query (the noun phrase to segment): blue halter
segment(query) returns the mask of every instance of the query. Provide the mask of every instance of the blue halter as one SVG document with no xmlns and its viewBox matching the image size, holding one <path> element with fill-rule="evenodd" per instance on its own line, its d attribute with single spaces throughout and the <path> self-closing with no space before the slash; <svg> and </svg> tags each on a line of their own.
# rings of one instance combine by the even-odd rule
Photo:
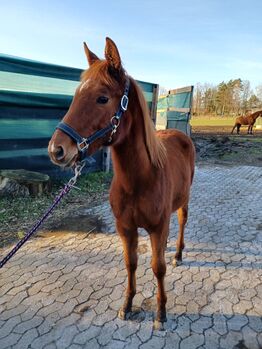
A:
<svg viewBox="0 0 262 349">
<path fill-rule="evenodd" d="M 110 121 L 110 124 L 106 127 L 97 131 L 87 138 L 82 136 L 78 133 L 69 125 L 62 121 L 55 128 L 62 131 L 70 137 L 77 145 L 78 150 L 80 154 L 80 160 L 82 160 L 87 156 L 86 152 L 90 144 L 100 138 L 104 137 L 107 133 L 111 131 L 111 134 L 109 138 L 109 144 L 112 140 L 112 138 L 116 131 L 120 123 L 121 118 L 123 114 L 127 109 L 129 100 L 128 97 L 130 82 L 127 77 L 124 93 L 121 99 L 119 107 L 117 111 Z"/>
</svg>

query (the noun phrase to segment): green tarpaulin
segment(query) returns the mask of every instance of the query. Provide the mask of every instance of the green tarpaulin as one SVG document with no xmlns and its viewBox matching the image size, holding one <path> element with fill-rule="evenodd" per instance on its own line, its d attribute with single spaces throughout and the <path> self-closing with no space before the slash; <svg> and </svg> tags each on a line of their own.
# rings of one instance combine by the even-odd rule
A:
<svg viewBox="0 0 262 349">
<path fill-rule="evenodd" d="M 193 95 L 193 86 L 190 86 L 178 89 L 169 91 L 168 95 L 162 96 L 158 99 L 157 108 L 157 119 L 156 124 L 158 129 L 176 128 L 182 131 L 187 134 L 190 134 L 190 127 L 189 122 L 191 114 L 192 101 Z"/>
</svg>

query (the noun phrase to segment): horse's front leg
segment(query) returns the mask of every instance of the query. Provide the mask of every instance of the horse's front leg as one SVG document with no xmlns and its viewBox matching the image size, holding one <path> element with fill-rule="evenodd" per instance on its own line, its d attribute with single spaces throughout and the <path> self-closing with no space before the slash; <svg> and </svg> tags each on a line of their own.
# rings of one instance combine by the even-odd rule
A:
<svg viewBox="0 0 262 349">
<path fill-rule="evenodd" d="M 155 329 L 163 329 L 163 324 L 166 320 L 166 304 L 167 298 L 164 285 L 164 280 L 166 272 L 165 251 L 168 232 L 168 228 L 153 232 L 150 232 L 150 236 L 152 249 L 152 261 L 151 263 L 154 274 L 157 279 L 158 288 L 157 295 L 157 315 L 154 324 Z"/>
<path fill-rule="evenodd" d="M 250 134 L 253 135 L 253 125 L 255 124 L 251 124 L 250 127 Z"/>
<path fill-rule="evenodd" d="M 128 315 L 132 310 L 132 302 L 134 297 L 136 293 L 136 275 L 135 275 L 137 267 L 137 255 L 138 237 L 138 233 L 136 228 L 132 229 L 128 229 L 124 228 L 120 221 L 116 222 L 117 231 L 121 238 L 123 246 L 124 256 L 128 277 L 128 281 L 124 303 L 122 307 L 119 311 L 119 317 L 124 320 L 126 320 Z"/>
<path fill-rule="evenodd" d="M 240 132 L 241 124 L 237 124 L 237 133 L 239 136 Z"/>
<path fill-rule="evenodd" d="M 185 226 L 187 222 L 188 212 L 188 206 L 187 204 L 177 210 L 177 214 L 179 226 L 179 231 L 177 240 L 176 245 L 176 250 L 175 259 L 173 260 L 173 264 L 174 266 L 178 266 L 182 264 L 182 252 L 185 246 L 184 241 L 184 234 Z"/>
</svg>

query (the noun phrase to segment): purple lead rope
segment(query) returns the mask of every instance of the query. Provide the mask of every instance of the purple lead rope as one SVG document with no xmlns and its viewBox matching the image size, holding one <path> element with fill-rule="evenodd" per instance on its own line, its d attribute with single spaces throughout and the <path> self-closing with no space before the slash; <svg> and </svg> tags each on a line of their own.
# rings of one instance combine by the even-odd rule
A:
<svg viewBox="0 0 262 349">
<path fill-rule="evenodd" d="M 78 164 L 77 164 L 75 168 L 75 175 L 69 181 L 61 191 L 55 198 L 53 203 L 43 215 L 26 234 L 16 245 L 0 262 L 0 268 L 2 268 L 7 262 L 22 246 L 37 230 L 48 217 L 53 210 L 60 202 L 64 195 L 66 195 L 74 186 L 78 177 L 81 175 L 81 172 L 86 163 L 82 162 Z"/>
</svg>

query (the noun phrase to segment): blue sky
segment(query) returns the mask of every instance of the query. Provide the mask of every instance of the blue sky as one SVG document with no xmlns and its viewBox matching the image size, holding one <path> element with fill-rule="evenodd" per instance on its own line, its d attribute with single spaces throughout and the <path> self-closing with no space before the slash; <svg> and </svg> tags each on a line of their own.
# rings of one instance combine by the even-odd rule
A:
<svg viewBox="0 0 262 349">
<path fill-rule="evenodd" d="M 28 0 L 0 0 L 0 52 L 47 62 L 83 68 L 87 66 L 82 45 L 83 40 L 87 42 L 91 50 L 103 58 L 105 37 L 109 36 L 116 42 L 126 69 L 134 78 L 157 83 L 167 88 L 174 88 L 187 85 L 206 82 L 214 84 L 239 77 L 250 81 L 253 88 L 262 83 L 262 0 L 189 0 L 185 1 L 169 0 L 164 1 L 122 0 L 109 1 L 67 0 L 38 1 Z"/>
</svg>

